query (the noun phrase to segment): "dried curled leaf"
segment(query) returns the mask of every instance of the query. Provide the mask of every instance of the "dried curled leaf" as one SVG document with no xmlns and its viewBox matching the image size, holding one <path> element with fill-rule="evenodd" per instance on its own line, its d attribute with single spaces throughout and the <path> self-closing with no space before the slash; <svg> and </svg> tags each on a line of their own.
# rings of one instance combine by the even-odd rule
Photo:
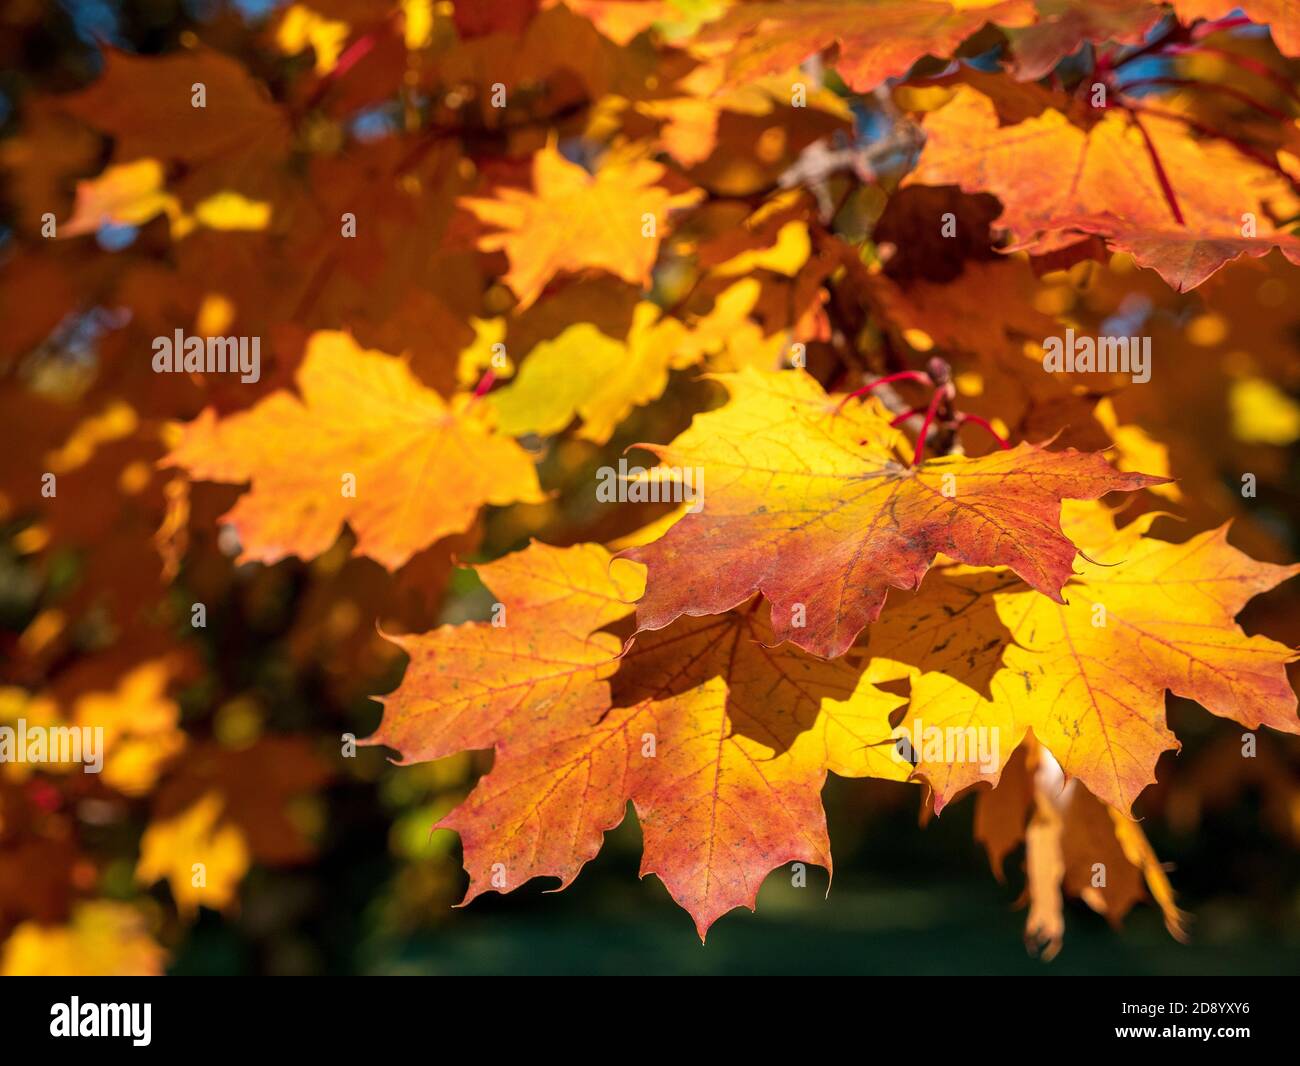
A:
<svg viewBox="0 0 1300 1066">
<path fill-rule="evenodd" d="M 1185 942 L 1188 915 L 1179 908 L 1167 874 L 1138 823 L 1096 799 L 1076 781 L 1067 782 L 1053 756 L 1030 738 L 1015 752 L 998 787 L 978 796 L 975 820 L 975 837 L 984 845 L 995 873 L 1001 880 L 1005 859 L 1020 843 L 1025 845 L 1026 884 L 1022 903 L 1029 906 L 1025 932 L 1026 945 L 1049 961 L 1061 950 L 1065 932 L 1064 897 L 1079 898 L 1116 927 L 1136 903 L 1151 898 L 1161 910 L 1169 935 Z"/>
</svg>

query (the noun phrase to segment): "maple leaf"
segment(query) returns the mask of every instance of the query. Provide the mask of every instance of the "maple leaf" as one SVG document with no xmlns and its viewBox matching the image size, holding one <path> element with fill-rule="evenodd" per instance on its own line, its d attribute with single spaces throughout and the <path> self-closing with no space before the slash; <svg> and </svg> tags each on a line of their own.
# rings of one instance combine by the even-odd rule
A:
<svg viewBox="0 0 1300 1066">
<path fill-rule="evenodd" d="M 361 348 L 345 333 L 319 332 L 313 335 L 295 379 L 302 399 L 284 390 L 271 394 L 248 411 L 221 418 L 210 408 L 182 429 L 179 440 L 162 464 L 184 468 L 192 480 L 252 484 L 225 519 L 236 527 L 243 547 L 241 559 L 274 562 L 290 554 L 310 559 L 328 549 L 346 520 L 358 537 L 353 554 L 366 555 L 393 570 L 439 538 L 468 529 L 481 505 L 543 500 L 531 459 L 512 441 L 494 434 L 484 406 L 461 395 L 450 404 L 418 382 L 402 359 Z"/>
<path fill-rule="evenodd" d="M 910 468 L 902 457 L 902 436 L 872 404 L 838 413 L 820 386 L 804 373 L 746 371 L 720 377 L 733 393 L 729 405 L 699 416 L 670 446 L 644 445 L 662 461 L 657 476 L 681 479 L 683 471 L 702 471 L 702 505 L 653 543 L 624 553 L 647 566 L 647 590 L 636 611 L 640 630 L 660 629 L 681 615 L 721 614 L 761 591 L 770 601 L 775 635 L 822 657 L 843 654 L 864 626 L 878 617 L 889 588 L 915 589 L 938 552 L 974 565 L 1006 564 L 1034 588 L 1058 601 L 1076 551 L 1059 529 L 1061 499 L 1094 499 L 1112 491 L 1131 491 L 1164 480 L 1114 471 L 1100 455 L 1048 450 L 1028 444 L 980 458 L 944 457 Z"/>
<path fill-rule="evenodd" d="M 392 813 L 398 920 L 422 914 L 452 883 L 444 835 L 428 853 L 431 820 L 461 833 L 471 897 L 543 877 L 569 884 L 633 804 L 652 871 L 705 930 L 784 861 L 831 863 L 820 790 L 829 772 L 926 785 L 936 810 L 977 784 L 976 829 L 997 872 L 1024 846 L 1030 946 L 1055 954 L 1073 895 L 1113 922 L 1149 895 L 1176 936 L 1183 922 L 1168 879 L 1128 809 L 1176 739 L 1162 713 L 1172 692 L 1234 721 L 1221 754 L 1149 791 L 1177 829 L 1254 781 L 1283 829 L 1294 784 L 1285 763 L 1242 758 L 1235 736 L 1248 722 L 1298 731 L 1285 671 L 1300 635 L 1290 588 L 1251 602 L 1248 638 L 1234 618 L 1249 597 L 1289 576 L 1288 546 L 1278 507 L 1300 424 L 1294 342 L 1299 323 L 1294 70 L 1277 55 L 1300 55 L 1300 21 L 1283 0 L 633 0 L 301 0 L 260 19 L 119 20 L 110 49 L 22 4 L 0 51 L 19 60 L 1 152 L 8 228 L 0 274 L 0 414 L 15 444 L 0 456 L 5 668 L 0 721 L 104 730 L 102 774 L 68 763 L 0 765 L 0 971 L 158 973 L 165 957 L 125 898 L 131 892 L 181 953 L 200 906 L 231 912 L 251 866 L 312 862 L 303 884 L 347 861 L 347 838 L 312 826 L 373 801 Z M 1036 342 L 1067 324 L 1082 334 L 1143 333 L 1178 372 L 1145 389 L 1114 374 L 1043 374 Z M 409 661 L 373 739 L 424 765 L 376 778 L 360 763 L 341 792 L 318 755 L 402 662 Z M 691 481 L 690 504 L 592 501 L 590 470 L 627 440 L 671 441 L 643 482 Z M 149 342 L 175 332 L 262 339 L 264 374 L 153 373 Z M 939 386 L 934 433 L 912 447 L 921 375 L 835 413 L 830 395 L 927 361 Z M 1164 500 L 1178 501 L 1193 532 L 1182 545 L 1149 536 Z M 1125 528 L 1087 497 L 1136 487 Z M 520 552 L 455 575 L 453 559 L 531 542 Z M 959 427 L 980 419 L 1018 448 L 973 459 L 994 444 Z M 489 596 L 492 620 L 433 627 Z M 510 438 L 565 434 L 540 461 Z M 861 790 L 886 806 L 912 790 Z M 1086 107 L 1097 81 L 1116 96 Z"/>
<path fill-rule="evenodd" d="M 757 282 L 747 278 L 720 295 L 711 313 L 690 324 L 664 314 L 654 303 L 638 303 L 627 337 L 622 342 L 609 337 L 587 322 L 570 326 L 559 337 L 539 345 L 526 357 L 514 382 L 491 395 L 501 433 L 517 436 L 527 433 L 550 434 L 563 430 L 577 413 L 584 422 L 577 436 L 604 444 L 633 408 L 661 396 L 671 369 L 683 369 L 725 346 L 731 334 L 743 327 L 760 290 Z"/>
<path fill-rule="evenodd" d="M 0 702 L 0 720 L 25 720 L 54 728 L 71 726 L 79 729 L 102 730 L 100 781 L 127 796 L 137 796 L 151 791 L 166 766 L 184 747 L 187 739 L 179 727 L 180 709 L 165 693 L 169 683 L 178 671 L 177 665 L 163 658 L 142 663 L 122 672 L 113 689 L 80 692 L 65 713 L 56 696 L 44 694 L 28 699 L 16 689 L 0 690 L 11 698 Z M 7 765 L 4 771 L 21 780 L 30 769 L 20 764 Z M 82 772 L 79 762 L 57 765 L 59 772 Z"/>
<path fill-rule="evenodd" d="M 366 742 L 396 746 L 410 762 L 495 743 L 498 758 L 468 800 L 438 824 L 461 833 L 471 882 L 466 903 L 485 890 L 511 890 L 534 876 L 557 876 L 565 887 L 600 847 L 604 832 L 621 822 L 629 798 L 636 807 L 646 843 L 641 873 L 656 873 L 694 918 L 702 938 L 716 918 L 739 905 L 753 908 L 758 887 L 770 869 L 795 859 L 831 866 L 819 794 L 828 770 L 847 776 L 905 777 L 910 768 L 892 756 L 887 716 L 903 700 L 861 682 L 861 671 L 844 660 L 824 662 L 790 647 L 770 648 L 772 633 L 753 609 L 688 621 L 639 639 L 619 661 L 617 639 L 593 630 L 631 609 L 618 595 L 637 586 L 612 583 L 608 553 L 593 544 L 558 550 L 537 545 L 479 569 L 506 607 L 508 624 L 471 623 L 398 640 L 413 658 L 400 688 L 387 698 L 380 731 Z"/>
<path fill-rule="evenodd" d="M 1053 108 L 1013 125 L 1001 125 L 993 101 L 969 86 L 958 85 L 949 103 L 925 116 L 926 146 L 905 184 L 958 185 L 966 192 L 990 192 L 1000 199 L 1004 208 L 998 224 L 1010 230 L 1020 246 L 1048 250 L 1061 244 L 1058 232 L 1080 217 L 1112 215 L 1130 230 L 1162 230 L 1179 221 L 1192 233 L 1239 239 L 1244 211 L 1266 216 L 1260 205 L 1288 195 L 1284 179 L 1224 143 L 1192 140 L 1177 120 L 1146 114 L 1139 122 L 1112 110 L 1086 131 Z M 1162 163 L 1180 218 L 1148 153 L 1146 136 Z M 1241 251 L 1219 248 L 1227 260 Z M 1202 264 L 1195 276 L 1208 276 Z"/>
<path fill-rule="evenodd" d="M 132 163 L 108 167 L 98 178 L 78 183 L 73 217 L 63 224 L 61 236 L 71 237 L 94 232 L 108 225 L 140 225 L 161 214 L 170 218 L 172 236 L 177 239 L 186 236 L 200 226 L 218 230 L 251 231 L 265 229 L 270 219 L 270 204 L 249 200 L 232 191 L 217 193 L 196 204 L 192 214 L 185 213 L 176 197 L 164 191 L 162 167 L 156 159 L 142 159 Z"/>
<path fill-rule="evenodd" d="M 666 172 L 660 164 L 639 158 L 609 159 L 593 174 L 566 159 L 550 144 L 534 154 L 532 168 L 533 192 L 501 186 L 493 199 L 465 197 L 459 202 L 499 232 L 483 234 L 477 244 L 484 251 L 504 250 L 511 266 L 503 278 L 519 300 L 520 310 L 532 305 L 552 277 L 562 271 L 604 270 L 640 287 L 647 287 L 670 210 L 695 200 L 695 192 L 674 194 L 658 183 Z"/>
<path fill-rule="evenodd" d="M 1197 701 L 1210 711 L 1253 729 L 1263 724 L 1288 733 L 1300 732 L 1295 697 L 1284 667 L 1297 657 L 1290 648 L 1262 636 L 1246 636 L 1233 620 L 1248 600 L 1300 572 L 1300 568 L 1258 563 L 1228 545 L 1226 525 L 1176 545 L 1142 535 L 1156 516 L 1148 513 L 1118 532 L 1104 507 L 1068 502 L 1063 517 L 1065 532 L 1089 552 L 1059 603 L 1017 586 L 1009 574 L 945 568 L 897 611 L 872 629 L 867 639 L 873 681 L 911 678 L 911 701 L 900 729 L 913 735 L 930 728 L 986 731 L 997 749 L 992 763 L 930 756 L 924 744 L 915 744 L 918 772 L 934 789 L 936 810 L 979 780 L 996 782 L 1007 759 L 1029 729 L 1068 773 L 1105 804 L 1125 812 L 1154 775 L 1159 754 L 1179 746 L 1164 720 L 1165 691 Z"/>
<path fill-rule="evenodd" d="M 79 697 L 72 706 L 71 721 L 81 728 L 103 729 L 105 760 L 101 776 L 105 783 L 127 795 L 140 795 L 149 791 L 156 783 L 164 768 L 185 746 L 186 737 L 180 728 L 180 707 L 166 695 L 167 687 L 178 667 L 164 659 L 144 663 L 125 673 L 112 692 L 89 692 Z"/>
<path fill-rule="evenodd" d="M 970 261 L 959 276 L 943 284 L 918 279 L 906 284 L 898 284 L 882 273 L 872 273 L 866 296 L 882 318 L 906 336 L 909 331 L 920 330 L 938 349 L 990 356 L 1010 348 L 1015 339 L 1033 338 L 1036 342 L 1059 331 L 1058 321 L 1034 308 L 1032 271 L 1023 260 L 1004 258 L 990 262 Z"/>
<path fill-rule="evenodd" d="M 947 56 L 984 25 L 1023 26 L 1034 22 L 1034 4 L 1028 0 L 973 0 L 799 0 L 795 2 L 762 2 L 738 4 L 699 34 L 700 39 L 732 41 L 728 72 L 734 81 L 793 70 L 810 55 L 839 44 L 838 72 L 855 92 L 868 92 L 889 78 L 904 75 L 917 60 L 927 55 Z"/>
<path fill-rule="evenodd" d="M 146 157 L 228 166 L 230 161 L 255 154 L 270 161 L 288 150 L 289 128 L 285 113 L 270 100 L 265 90 L 236 59 L 208 49 L 145 57 L 106 47 L 104 71 L 90 87 L 78 93 L 60 98 L 60 108 L 114 137 L 114 162 L 122 163 Z M 204 85 L 205 107 L 194 106 L 194 85 Z"/>
<path fill-rule="evenodd" d="M 422 761 L 507 741 L 516 730 L 527 729 L 549 704 L 563 701 L 575 691 L 589 691 L 614 672 L 622 643 L 611 634 L 596 632 L 630 613 L 644 586 L 640 570 L 625 563 L 612 567 L 609 552 L 597 545 L 580 545 L 563 550 L 534 542 L 528 549 L 476 568 L 482 580 L 500 599 L 496 623 L 470 623 L 438 629 L 429 634 L 391 637 L 411 658 L 402 687 L 382 700 L 385 711 L 380 729 L 368 740 L 400 750 L 405 761 Z"/>
<path fill-rule="evenodd" d="M 1139 266 L 1155 270 L 1177 292 L 1186 292 L 1196 288 L 1227 264 L 1243 256 L 1261 258 L 1276 249 L 1293 264 L 1300 265 L 1300 239 L 1283 232 L 1253 237 L 1170 226 L 1128 226 L 1109 215 L 1065 220 L 1061 230 L 1103 236 L 1110 249 L 1131 254 Z"/>
<path fill-rule="evenodd" d="M 1035 0 L 1039 18 L 1031 25 L 1009 30 L 1016 78 L 1026 81 L 1036 81 L 1047 76 L 1061 59 L 1074 54 L 1086 43 L 1114 42 L 1124 44 L 1138 44 L 1165 15 L 1161 7 L 1146 0 Z"/>
<path fill-rule="evenodd" d="M 332 778 L 331 772 L 303 737 L 267 736 L 245 747 L 226 748 L 214 743 L 198 743 L 153 796 L 153 828 L 174 839 L 187 835 L 193 842 L 192 847 L 207 846 L 221 859 L 220 865 L 228 882 L 238 881 L 246 853 L 261 863 L 280 866 L 298 863 L 310 858 L 315 850 L 287 808 L 290 803 L 317 790 Z M 160 845 L 157 851 L 159 866 L 166 870 L 167 850 Z"/>
</svg>

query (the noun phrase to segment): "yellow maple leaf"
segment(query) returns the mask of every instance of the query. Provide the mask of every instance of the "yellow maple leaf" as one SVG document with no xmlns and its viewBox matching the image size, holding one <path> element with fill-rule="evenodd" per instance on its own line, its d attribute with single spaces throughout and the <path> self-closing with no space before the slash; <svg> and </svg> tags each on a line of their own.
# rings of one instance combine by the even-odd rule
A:
<svg viewBox="0 0 1300 1066">
<path fill-rule="evenodd" d="M 589 323 L 574 324 L 553 340 L 538 345 L 525 359 L 514 384 L 491 395 L 501 432 L 517 436 L 526 433 L 552 434 L 565 428 L 576 414 L 584 420 L 577 436 L 603 444 L 633 408 L 659 397 L 667 383 L 670 370 L 693 365 L 703 356 L 726 347 L 731 334 L 742 327 L 759 294 L 759 283 L 748 278 L 721 293 L 710 313 L 691 325 L 664 314 L 656 305 L 645 301 L 636 306 L 630 331 L 623 341 L 611 338 Z"/>
<path fill-rule="evenodd" d="M 128 163 L 110 166 L 98 177 L 78 182 L 73 217 L 61 225 L 60 236 L 69 237 L 93 233 L 106 225 L 141 226 L 159 215 L 166 215 L 170 221 L 172 238 L 181 239 L 200 227 L 222 231 L 255 231 L 265 229 L 271 219 L 270 203 L 251 200 L 232 190 L 222 190 L 196 204 L 192 213 L 187 213 L 177 198 L 165 190 L 163 167 L 157 159 L 147 158 Z"/>
<path fill-rule="evenodd" d="M 151 823 L 142 837 L 135 877 L 139 883 L 147 885 L 163 879 L 168 881 L 181 914 L 194 915 L 200 905 L 223 911 L 235 902 L 238 886 L 249 869 L 250 857 L 247 842 L 237 826 L 220 822 L 224 800 L 218 792 L 210 792 L 175 817 Z"/>
<path fill-rule="evenodd" d="M 1120 469 L 1126 471 L 1140 471 L 1163 477 L 1171 476 L 1168 447 L 1158 442 L 1137 424 L 1121 425 L 1112 401 L 1104 397 L 1094 408 L 1094 416 L 1114 442 L 1118 453 L 1115 464 Z M 1177 484 L 1171 483 L 1152 486 L 1149 491 L 1175 502 L 1182 501 L 1182 493 Z"/>
<path fill-rule="evenodd" d="M 166 658 L 145 662 L 129 670 L 111 690 L 85 692 L 74 700 L 70 712 L 66 712 L 48 695 L 30 696 L 16 688 L 0 689 L 0 721 L 24 719 L 27 725 L 53 729 L 73 727 L 83 730 L 103 730 L 95 739 L 81 740 L 75 750 L 82 752 L 79 762 L 38 764 L 45 773 L 80 773 L 99 759 L 98 772 L 103 783 L 125 795 L 138 796 L 151 790 L 169 760 L 185 747 L 186 738 L 179 724 L 179 706 L 165 694 L 175 668 Z M 4 765 L 5 775 L 22 781 L 37 769 L 33 764 L 15 762 Z"/>
<path fill-rule="evenodd" d="M 1300 732 L 1294 696 L 1284 666 L 1296 657 L 1292 650 L 1263 636 L 1246 636 L 1233 620 L 1249 599 L 1300 571 L 1257 562 L 1228 545 L 1226 525 L 1175 545 L 1143 535 L 1156 515 L 1145 515 L 1120 531 L 1101 505 L 1066 501 L 1062 528 L 1085 552 L 1060 604 L 1022 587 L 1006 573 L 947 566 L 894 618 L 887 616 L 871 630 L 867 644 L 873 681 L 908 676 L 913 690 L 901 730 L 916 738 L 917 772 L 933 786 L 938 810 L 960 791 L 980 781 L 996 782 L 1008 758 L 1030 729 L 1070 776 L 1077 777 L 1101 801 L 1125 813 L 1153 776 L 1161 752 L 1179 747 L 1163 715 L 1166 690 L 1201 703 L 1209 711 L 1253 729 L 1263 724 L 1290 733 Z M 991 759 L 953 758 L 953 750 L 925 745 L 925 736 L 954 736 L 950 729 L 988 737 Z"/>
<path fill-rule="evenodd" d="M 242 559 L 274 562 L 290 554 L 312 559 L 330 547 L 346 521 L 357 537 L 354 555 L 367 555 L 393 570 L 439 538 L 468 529 L 482 505 L 544 501 L 531 458 L 513 441 L 494 433 L 490 406 L 461 394 L 450 403 L 418 381 L 404 359 L 361 348 L 348 334 L 325 331 L 314 333 L 295 379 L 302 397 L 281 389 L 249 410 L 220 420 L 211 408 L 182 428 L 178 442 L 162 464 L 184 468 L 193 480 L 252 483 L 225 519 L 235 526 L 243 548 Z"/>
<path fill-rule="evenodd" d="M 186 737 L 180 726 L 179 706 L 165 694 L 174 669 L 166 660 L 155 660 L 140 665 L 125 675 L 112 692 L 89 693 L 78 698 L 73 705 L 71 719 L 78 726 L 103 729 L 105 760 L 101 777 L 106 784 L 128 795 L 142 795 L 153 787 L 166 763 L 185 746 Z"/>
</svg>

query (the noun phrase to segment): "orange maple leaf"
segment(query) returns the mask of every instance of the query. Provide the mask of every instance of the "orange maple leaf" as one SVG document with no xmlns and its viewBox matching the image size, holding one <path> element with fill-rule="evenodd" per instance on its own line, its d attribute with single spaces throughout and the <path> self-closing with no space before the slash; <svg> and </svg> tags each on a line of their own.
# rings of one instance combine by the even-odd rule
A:
<svg viewBox="0 0 1300 1066">
<path fill-rule="evenodd" d="M 528 549 L 478 567 L 478 574 L 499 599 L 500 608 L 491 622 L 447 626 L 422 636 L 390 637 L 412 658 L 402 687 L 381 700 L 385 708 L 383 723 L 370 741 L 401 750 L 405 761 L 422 761 L 508 741 L 517 731 L 527 729 L 548 706 L 571 697 L 574 692 L 590 692 L 615 671 L 622 641 L 598 630 L 631 613 L 644 585 L 640 569 L 623 562 L 611 568 L 609 552 L 597 545 L 579 545 L 565 550 L 535 543 Z"/>
<path fill-rule="evenodd" d="M 1075 125 L 1060 111 L 1049 109 L 1015 124 L 1001 126 L 994 101 L 969 86 L 958 85 L 950 102 L 925 117 L 926 145 L 914 170 L 904 184 L 957 185 L 965 192 L 989 192 L 1001 199 L 1004 209 L 998 223 L 1010 231 L 1020 246 L 1047 251 L 1066 243 L 1059 233 L 1081 218 L 1111 215 L 1127 230 L 1165 230 L 1183 225 L 1202 242 L 1201 255 L 1215 249 L 1227 259 L 1241 252 L 1205 245 L 1207 235 L 1235 240 L 1242 235 L 1243 215 L 1254 214 L 1260 227 L 1268 224 L 1264 205 L 1290 195 L 1283 178 L 1224 143 L 1192 140 L 1182 122 L 1146 113 L 1140 119 L 1111 110 L 1087 131 Z M 1192 271 L 1165 260 L 1155 261 L 1171 271 L 1165 278 L 1175 284 L 1209 276 L 1204 263 Z M 1152 152 L 1160 158 L 1163 175 L 1154 167 Z"/>
<path fill-rule="evenodd" d="M 534 303 L 552 277 L 563 271 L 603 270 L 641 287 L 647 286 L 670 210 L 696 199 L 697 193 L 674 194 L 658 183 L 666 172 L 660 164 L 644 159 L 609 159 L 593 174 L 566 159 L 550 144 L 533 155 L 533 192 L 504 187 L 492 198 L 463 198 L 460 202 L 481 220 L 501 231 L 480 236 L 477 246 L 484 251 L 504 250 L 511 264 L 503 278 L 518 298 L 521 311 Z"/>
<path fill-rule="evenodd" d="M 1004 26 L 1026 26 L 1035 20 L 1032 0 L 800 0 L 793 2 L 763 2 L 738 4 L 700 34 L 703 40 L 733 40 L 728 72 L 734 81 L 791 71 L 810 56 L 838 43 L 837 73 L 857 92 L 868 92 L 889 78 L 904 75 L 917 60 L 927 55 L 948 56 L 966 39 L 989 22 Z"/>
<path fill-rule="evenodd" d="M 1300 265 L 1300 239 L 1282 231 L 1255 237 L 1177 227 L 1171 224 L 1160 227 L 1126 225 L 1109 215 L 1063 221 L 1062 231 L 1102 236 L 1111 249 L 1131 254 L 1139 266 L 1155 270 L 1172 287 L 1182 293 L 1196 288 L 1225 265 L 1243 256 L 1261 258 L 1276 248 L 1293 264 Z"/>
<path fill-rule="evenodd" d="M 496 746 L 495 765 L 464 804 L 438 823 L 461 834 L 471 881 L 467 901 L 487 890 L 510 891 L 534 876 L 559 877 L 563 888 L 598 851 L 605 831 L 620 823 L 630 798 L 645 832 L 642 873 L 656 873 L 694 918 L 702 938 L 715 918 L 737 906 L 753 907 L 758 887 L 769 870 L 791 860 L 831 865 L 820 793 L 828 769 L 847 776 L 905 777 L 911 768 L 892 756 L 887 716 L 902 700 L 863 683 L 861 670 L 845 660 L 824 662 L 788 646 L 773 649 L 771 631 L 753 609 L 684 621 L 664 631 L 640 637 L 620 661 L 614 636 L 589 630 L 631 608 L 618 597 L 639 587 L 640 571 L 609 571 L 610 555 L 594 544 L 559 550 L 537 545 L 479 569 L 506 609 L 507 624 L 474 623 L 401 639 L 412 660 L 402 686 L 385 700 L 385 720 L 371 741 L 397 746 L 408 761 L 435 757 L 465 746 Z"/>
</svg>

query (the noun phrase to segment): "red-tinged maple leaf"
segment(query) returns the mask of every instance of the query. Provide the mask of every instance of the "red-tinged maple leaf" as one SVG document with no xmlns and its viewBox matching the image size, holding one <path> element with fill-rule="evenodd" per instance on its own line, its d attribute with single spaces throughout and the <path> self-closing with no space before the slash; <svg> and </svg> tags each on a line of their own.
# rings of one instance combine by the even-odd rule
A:
<svg viewBox="0 0 1300 1066">
<path fill-rule="evenodd" d="M 162 464 L 184 468 L 193 480 L 252 483 L 226 519 L 238 530 L 244 558 L 272 562 L 291 554 L 311 559 L 328 549 L 346 520 L 357 535 L 355 554 L 366 555 L 393 570 L 442 537 L 468 529 L 482 504 L 542 500 L 532 461 L 514 441 L 495 435 L 485 406 L 461 395 L 451 405 L 418 382 L 403 359 L 359 347 L 347 334 L 320 331 L 313 336 L 296 378 L 301 397 L 279 390 L 247 411 L 219 420 L 210 408 L 182 429 L 179 441 Z"/>
<path fill-rule="evenodd" d="M 975 565 L 1007 565 L 1034 588 L 1058 601 L 1076 552 L 1059 527 L 1062 499 L 1095 499 L 1111 491 L 1131 491 L 1166 480 L 1116 471 L 1098 454 L 1048 450 L 1028 443 L 981 458 L 944 457 L 911 468 L 903 457 L 902 436 L 875 405 L 839 412 L 815 380 L 802 373 L 746 371 L 722 378 L 733 394 L 729 405 L 699 416 L 670 446 L 647 446 L 663 463 L 656 477 L 692 476 L 703 503 L 657 541 L 624 553 L 648 566 L 647 590 L 636 611 L 641 631 L 663 628 L 681 615 L 721 614 L 761 591 L 771 603 L 774 634 L 820 656 L 841 656 L 865 625 L 878 617 L 889 588 L 915 589 L 938 553 Z"/>
<path fill-rule="evenodd" d="M 810 55 L 839 44 L 838 72 L 857 93 L 870 91 L 887 79 L 905 74 L 917 60 L 927 55 L 948 57 L 961 43 L 989 22 L 1002 26 L 1026 26 L 1034 21 L 1034 4 L 1028 0 L 988 0 L 969 3 L 940 0 L 796 0 L 792 2 L 762 2 L 737 4 L 700 34 L 703 39 L 733 41 L 728 72 L 733 82 L 792 71 Z"/>
<path fill-rule="evenodd" d="M 1059 61 L 1075 53 L 1086 43 L 1114 42 L 1121 44 L 1138 44 L 1165 15 L 1163 7 L 1146 0 L 1037 0 L 1038 20 L 1031 26 L 1009 30 L 1016 77 L 1026 81 L 1036 81 L 1047 76 Z"/>
<path fill-rule="evenodd" d="M 149 157 L 220 167 L 254 153 L 268 160 L 288 151 L 290 133 L 286 113 L 271 101 L 267 92 L 238 60 L 208 49 L 151 57 L 138 56 L 107 48 L 103 75 L 84 91 L 60 100 L 61 108 L 114 137 L 114 161 L 119 163 Z M 195 100 L 198 85 L 204 87 L 201 107 Z"/>
</svg>

